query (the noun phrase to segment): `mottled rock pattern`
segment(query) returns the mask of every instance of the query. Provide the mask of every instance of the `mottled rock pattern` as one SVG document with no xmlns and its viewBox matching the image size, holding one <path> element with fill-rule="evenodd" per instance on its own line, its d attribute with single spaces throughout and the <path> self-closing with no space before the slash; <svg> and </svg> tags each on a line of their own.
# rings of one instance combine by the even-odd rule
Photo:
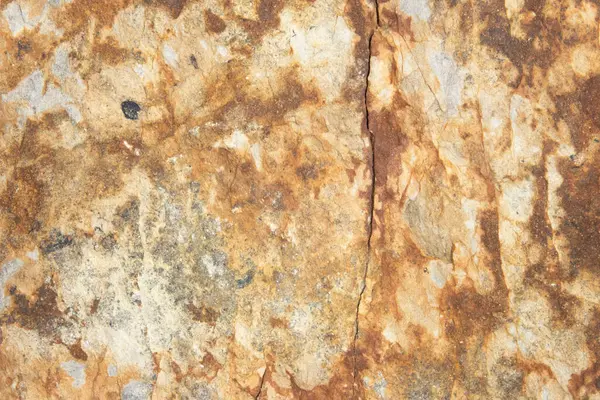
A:
<svg viewBox="0 0 600 400">
<path fill-rule="evenodd" d="M 584 0 L 403 0 L 374 2 L 367 0 L 0 0 L 0 399 L 592 399 L 600 397 L 600 3 Z"/>
</svg>

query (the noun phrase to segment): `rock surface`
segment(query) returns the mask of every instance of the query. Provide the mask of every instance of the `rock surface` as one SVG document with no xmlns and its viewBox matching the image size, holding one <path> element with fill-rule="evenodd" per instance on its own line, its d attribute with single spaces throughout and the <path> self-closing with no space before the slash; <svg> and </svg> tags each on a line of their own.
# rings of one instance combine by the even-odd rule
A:
<svg viewBox="0 0 600 400">
<path fill-rule="evenodd" d="M 0 399 L 599 399 L 600 391 L 600 3 L 586 0 L 402 0 L 373 2 L 366 0 L 0 0 Z"/>
</svg>

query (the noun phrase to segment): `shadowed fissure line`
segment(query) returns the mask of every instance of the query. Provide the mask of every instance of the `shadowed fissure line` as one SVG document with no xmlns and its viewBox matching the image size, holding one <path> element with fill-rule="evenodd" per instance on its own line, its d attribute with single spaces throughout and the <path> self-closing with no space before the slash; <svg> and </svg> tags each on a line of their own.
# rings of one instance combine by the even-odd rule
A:
<svg viewBox="0 0 600 400">
<path fill-rule="evenodd" d="M 254 397 L 254 400 L 258 400 L 260 397 L 262 393 L 263 388 L 265 383 L 265 378 L 267 373 L 267 369 L 266 368 L 261 378 L 259 386 L 257 393 Z"/>
<path fill-rule="evenodd" d="M 361 302 L 366 288 L 366 281 L 368 273 L 371 256 L 371 241 L 373 230 L 375 190 L 375 138 L 370 126 L 368 102 L 369 85 L 369 81 L 371 70 L 371 64 L 372 42 L 375 32 L 379 26 L 379 14 L 377 1 L 375 1 L 375 12 L 376 24 L 375 28 L 371 33 L 368 40 L 368 57 L 364 97 L 365 117 L 371 152 L 370 168 L 371 170 L 371 183 L 369 204 L 367 248 L 365 266 L 356 308 L 355 325 L 355 329 L 353 341 L 353 376 L 352 399 L 356 398 L 356 389 L 357 385 L 356 381 L 358 373 L 357 362 L 357 349 L 356 347 L 359 334 L 359 314 Z"/>
</svg>

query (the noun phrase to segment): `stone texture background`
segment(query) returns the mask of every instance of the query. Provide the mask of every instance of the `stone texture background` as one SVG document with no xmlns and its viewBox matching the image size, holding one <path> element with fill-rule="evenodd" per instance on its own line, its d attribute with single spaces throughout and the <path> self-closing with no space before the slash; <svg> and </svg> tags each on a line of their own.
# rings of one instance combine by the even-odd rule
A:
<svg viewBox="0 0 600 400">
<path fill-rule="evenodd" d="M 600 3 L 594 0 L 378 0 L 0 0 L 0 399 L 600 399 Z"/>
</svg>

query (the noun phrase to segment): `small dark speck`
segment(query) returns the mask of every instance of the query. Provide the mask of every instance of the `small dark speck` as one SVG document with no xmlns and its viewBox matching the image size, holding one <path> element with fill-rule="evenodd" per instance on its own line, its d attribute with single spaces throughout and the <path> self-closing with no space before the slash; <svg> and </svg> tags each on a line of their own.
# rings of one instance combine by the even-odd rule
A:
<svg viewBox="0 0 600 400">
<path fill-rule="evenodd" d="M 570 161 L 574 161 L 575 157 L 575 155 L 573 154 L 568 157 L 572 160 Z"/>
<path fill-rule="evenodd" d="M 594 138 L 594 142 L 599 143 L 600 141 L 600 139 L 596 138 Z"/>
<path fill-rule="evenodd" d="M 29 233 L 35 232 L 40 230 L 41 226 L 42 225 L 40 221 L 36 220 L 32 223 Z"/>
<path fill-rule="evenodd" d="M 100 241 L 100 243 L 105 250 L 112 251 L 117 245 L 116 239 L 115 239 L 114 235 L 110 234 L 103 237 Z"/>
<path fill-rule="evenodd" d="M 23 53 L 27 53 L 31 50 L 31 46 L 28 42 L 20 40 L 19 40 L 17 44 L 18 46 L 17 58 L 20 59 L 22 59 Z"/>
<path fill-rule="evenodd" d="M 195 69 L 198 69 L 198 65 L 196 57 L 194 55 L 190 55 L 190 62 Z"/>
<path fill-rule="evenodd" d="M 73 240 L 72 236 L 63 234 L 57 230 L 53 230 L 50 235 L 47 239 L 42 241 L 40 247 L 43 254 L 48 254 L 62 249 L 72 244 Z"/>
<path fill-rule="evenodd" d="M 254 277 L 254 271 L 250 269 L 243 278 L 236 280 L 237 286 L 240 290 L 241 289 L 249 285 L 252 281 Z"/>
<path fill-rule="evenodd" d="M 129 100 L 125 101 L 121 103 L 121 108 L 124 115 L 127 119 L 133 120 L 137 120 L 138 118 L 138 114 L 141 110 L 141 108 L 136 102 Z"/>
</svg>

